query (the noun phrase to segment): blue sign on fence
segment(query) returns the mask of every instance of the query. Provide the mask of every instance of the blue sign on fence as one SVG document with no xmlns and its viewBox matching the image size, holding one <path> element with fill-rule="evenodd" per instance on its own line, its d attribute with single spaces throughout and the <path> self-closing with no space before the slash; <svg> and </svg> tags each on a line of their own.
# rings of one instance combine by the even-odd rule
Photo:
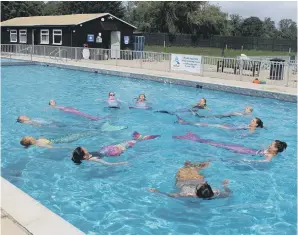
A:
<svg viewBox="0 0 298 235">
<path fill-rule="evenodd" d="M 87 37 L 87 42 L 94 42 L 94 34 L 88 34 Z"/>
</svg>

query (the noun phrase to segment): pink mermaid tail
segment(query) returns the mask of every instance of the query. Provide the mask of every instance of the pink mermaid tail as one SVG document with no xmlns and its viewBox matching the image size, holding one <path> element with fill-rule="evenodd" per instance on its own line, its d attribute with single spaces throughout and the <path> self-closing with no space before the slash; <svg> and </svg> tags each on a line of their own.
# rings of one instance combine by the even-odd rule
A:
<svg viewBox="0 0 298 235">
<path fill-rule="evenodd" d="M 83 113 L 78 110 L 77 109 L 72 107 L 57 106 L 55 107 L 62 111 L 70 113 L 84 117 L 94 121 L 101 120 L 101 118 L 99 117 L 94 117 L 88 114 Z"/>
<path fill-rule="evenodd" d="M 143 135 L 135 131 L 132 136 L 133 138 L 133 140 L 141 141 L 143 140 L 147 140 L 154 139 L 160 137 L 160 135 Z"/>
<path fill-rule="evenodd" d="M 132 136 L 133 136 L 133 140 L 130 140 L 119 144 L 106 146 L 103 147 L 98 151 L 100 155 L 107 156 L 120 156 L 123 152 L 129 148 L 132 148 L 136 143 L 140 141 L 154 139 L 160 137 L 160 135 L 149 135 L 147 136 L 139 134 L 141 133 L 135 132 L 134 132 Z"/>
<path fill-rule="evenodd" d="M 264 153 L 263 151 L 254 149 L 248 148 L 244 146 L 235 144 L 228 144 L 216 142 L 211 140 L 203 139 L 199 138 L 199 136 L 192 133 L 193 132 L 189 132 L 184 136 L 173 136 L 173 138 L 178 139 L 182 139 L 189 140 L 210 145 L 216 147 L 225 149 L 235 153 L 253 155 L 263 155 Z"/>
</svg>

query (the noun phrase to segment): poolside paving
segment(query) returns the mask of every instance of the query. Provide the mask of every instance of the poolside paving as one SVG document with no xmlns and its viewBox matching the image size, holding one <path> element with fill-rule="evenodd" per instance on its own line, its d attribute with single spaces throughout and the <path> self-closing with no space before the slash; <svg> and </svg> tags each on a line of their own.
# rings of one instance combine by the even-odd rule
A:
<svg viewBox="0 0 298 235">
<path fill-rule="evenodd" d="M 196 74 L 186 73 L 184 72 L 182 73 L 170 71 L 164 71 L 169 70 L 169 66 L 167 67 L 158 66 L 156 63 L 156 69 L 154 64 L 147 64 L 147 67 L 142 64 L 140 69 L 140 64 L 136 63 L 136 61 L 108 60 L 109 61 L 80 60 L 76 61 L 72 60 L 57 61 L 48 57 L 33 56 L 32 61 L 47 63 L 69 65 L 89 68 L 96 69 L 102 69 L 128 73 L 143 74 L 155 76 L 159 76 L 171 78 L 188 81 L 197 81 L 205 83 L 237 87 L 252 89 L 260 91 L 267 91 L 285 94 L 293 95 L 297 95 L 297 76 L 294 76 L 291 81 L 291 86 L 285 86 L 283 81 L 268 81 L 276 84 L 256 84 L 252 83 L 253 77 L 242 76 L 242 77 L 231 74 L 220 74 L 216 72 L 212 72 L 208 71 L 200 75 Z M 21 56 L 14 56 L 11 58 L 18 59 L 29 60 L 32 58 Z M 240 82 L 239 78 L 243 79 Z"/>
<path fill-rule="evenodd" d="M 33 233 L 31 233 L 22 226 L 5 211 L 2 208 L 1 211 L 1 234 L 4 235 L 30 235 Z"/>
</svg>

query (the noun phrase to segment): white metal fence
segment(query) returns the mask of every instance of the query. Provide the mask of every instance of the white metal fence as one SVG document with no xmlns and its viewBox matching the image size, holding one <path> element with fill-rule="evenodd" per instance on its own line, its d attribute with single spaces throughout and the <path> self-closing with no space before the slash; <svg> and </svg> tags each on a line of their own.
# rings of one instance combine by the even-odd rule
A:
<svg viewBox="0 0 298 235">
<path fill-rule="evenodd" d="M 108 49 L 89 48 L 90 55 L 88 60 L 83 59 L 83 48 L 77 47 L 68 47 L 46 46 L 41 45 L 33 46 L 22 44 L 3 44 L 1 47 L 1 53 L 2 57 L 19 58 L 41 61 L 45 58 L 44 62 L 49 59 L 63 63 L 67 63 L 70 61 L 80 61 L 86 63 L 102 64 L 114 66 L 118 66 L 170 72 L 171 72 L 171 54 L 167 53 L 150 52 L 146 51 L 136 51 L 124 50 L 116 51 Z M 256 78 L 267 84 L 271 84 L 283 86 L 297 87 L 297 61 L 274 62 L 266 58 L 257 60 L 234 58 L 229 58 L 202 56 L 202 64 L 200 73 L 196 75 L 215 78 L 235 80 L 251 82 Z M 188 72 L 182 71 L 177 73 L 190 74 L 195 74 Z"/>
</svg>

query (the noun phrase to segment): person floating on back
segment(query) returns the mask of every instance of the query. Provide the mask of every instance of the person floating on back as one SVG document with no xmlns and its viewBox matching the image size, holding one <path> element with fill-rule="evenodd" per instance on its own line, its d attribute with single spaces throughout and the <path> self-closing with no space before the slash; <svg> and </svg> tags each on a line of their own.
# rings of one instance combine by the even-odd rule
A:
<svg viewBox="0 0 298 235">
<path fill-rule="evenodd" d="M 181 139 L 188 140 L 213 146 L 216 147 L 225 149 L 229 151 L 241 154 L 254 155 L 264 156 L 266 160 L 250 160 L 244 159 L 245 161 L 254 162 L 270 162 L 272 159 L 274 157 L 279 153 L 284 151 L 287 147 L 286 143 L 279 140 L 276 140 L 272 142 L 272 143 L 267 149 L 263 150 L 258 150 L 235 144 L 229 144 L 212 141 L 213 140 L 202 139 L 198 136 L 190 132 L 189 131 L 186 135 L 182 136 L 173 136 L 174 139 Z"/>
<path fill-rule="evenodd" d="M 204 116 L 200 115 L 196 112 L 192 111 L 193 115 L 197 116 L 201 118 L 223 118 L 237 116 L 251 116 L 252 112 L 253 112 L 253 108 L 249 106 L 247 106 L 243 112 L 235 112 L 226 114 L 218 115 L 214 115 Z"/>
<path fill-rule="evenodd" d="M 153 139 L 160 137 L 160 135 L 152 135 L 144 136 L 137 132 L 133 132 L 133 140 L 126 141 L 122 143 L 114 145 L 111 145 L 105 146 L 101 148 L 96 152 L 94 152 L 88 153 L 87 149 L 86 149 L 82 147 L 77 147 L 73 152 L 72 157 L 72 161 L 77 164 L 81 164 L 83 160 L 93 161 L 101 163 L 108 165 L 112 165 L 111 164 L 103 161 L 102 158 L 104 157 L 108 157 L 119 156 L 123 153 L 128 149 L 131 148 L 137 143 L 141 141 Z M 125 163 L 120 163 L 123 164 Z"/>
<path fill-rule="evenodd" d="M 94 117 L 88 114 L 83 113 L 75 108 L 71 107 L 59 106 L 56 105 L 56 101 L 54 100 L 50 100 L 49 102 L 49 106 L 52 108 L 61 110 L 62 111 L 74 114 L 80 116 L 84 117 L 93 121 L 101 120 L 103 118 L 98 117 Z"/>
</svg>

